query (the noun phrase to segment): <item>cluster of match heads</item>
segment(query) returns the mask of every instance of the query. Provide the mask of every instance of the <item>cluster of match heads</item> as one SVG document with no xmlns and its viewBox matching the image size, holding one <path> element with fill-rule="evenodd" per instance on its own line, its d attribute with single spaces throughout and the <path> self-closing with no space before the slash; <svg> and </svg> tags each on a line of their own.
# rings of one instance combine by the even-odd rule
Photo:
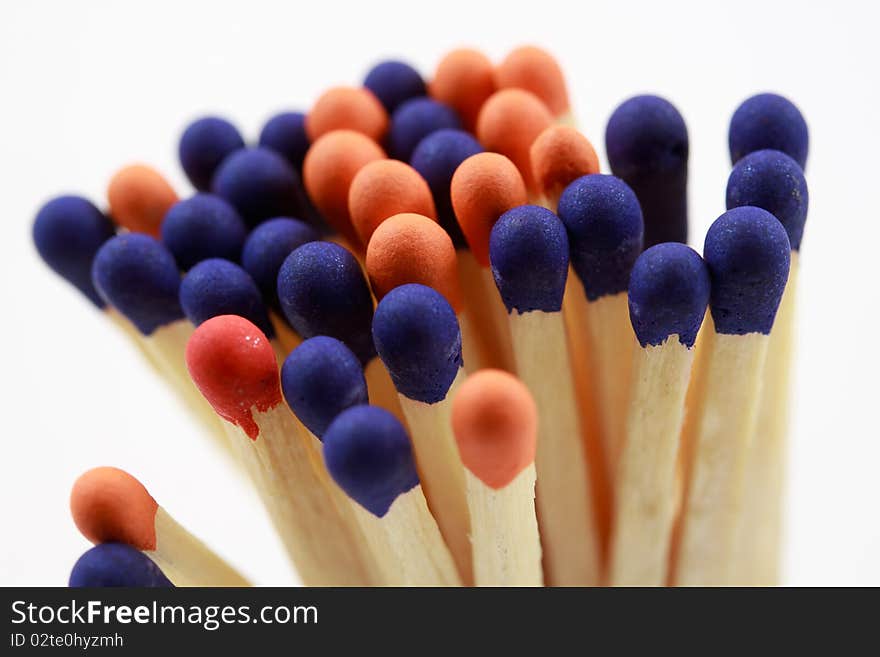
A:
<svg viewBox="0 0 880 657">
<path fill-rule="evenodd" d="M 443 57 L 429 83 L 407 63 L 389 60 L 372 67 L 361 86 L 330 88 L 304 113 L 286 112 L 269 119 L 253 146 L 224 118 L 204 117 L 188 125 L 179 141 L 180 164 L 196 191 L 183 200 L 157 171 L 141 165 L 123 167 L 109 181 L 106 212 L 80 196 L 57 197 L 41 208 L 33 236 L 41 256 L 130 336 L 146 360 L 250 475 L 304 583 L 318 585 L 685 585 L 776 583 L 778 568 L 794 277 L 808 202 L 804 171 L 808 142 L 806 123 L 794 104 L 775 93 L 752 96 L 736 109 L 728 129 L 732 170 L 726 191 L 727 211 L 710 226 L 701 255 L 687 246 L 688 132 L 682 116 L 670 102 L 653 94 L 631 97 L 613 111 L 606 127 L 605 147 L 612 174 L 602 174 L 593 144 L 575 128 L 565 81 L 554 57 L 536 47 L 521 47 L 496 64 L 476 50 L 460 49 Z M 75 567 L 71 584 L 200 585 L 247 584 L 245 579 L 173 520 L 131 475 L 100 467 L 81 476 L 71 497 L 74 517 L 83 534 L 97 545 Z"/>
</svg>

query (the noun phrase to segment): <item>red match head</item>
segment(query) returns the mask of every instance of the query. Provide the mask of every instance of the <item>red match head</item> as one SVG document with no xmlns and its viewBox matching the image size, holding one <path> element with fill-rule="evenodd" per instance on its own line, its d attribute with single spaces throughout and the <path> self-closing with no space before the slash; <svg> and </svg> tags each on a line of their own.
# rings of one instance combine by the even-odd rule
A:
<svg viewBox="0 0 880 657">
<path fill-rule="evenodd" d="M 429 88 L 430 96 L 450 106 L 457 111 L 468 131 L 474 130 L 479 112 L 483 104 L 496 90 L 493 66 L 490 60 L 481 52 L 471 49 L 457 49 L 448 53 L 439 63 Z"/>
<path fill-rule="evenodd" d="M 599 163 L 597 154 L 588 139 L 574 128 L 561 125 L 553 125 L 544 130 L 533 143 L 530 149 L 530 160 L 537 191 L 549 201 L 554 210 L 563 191 L 571 182 L 585 175 L 599 173 Z"/>
<path fill-rule="evenodd" d="M 178 200 L 177 194 L 163 176 L 154 169 L 144 165 L 137 164 L 123 167 L 114 174 L 109 183 L 107 193 L 110 215 L 117 224 L 133 232 L 144 233 L 158 238 L 162 222 L 167 212 Z"/>
<path fill-rule="evenodd" d="M 545 104 L 556 117 L 562 116 L 570 112 L 570 104 L 565 81 L 561 68 L 555 58 L 547 52 L 534 46 L 524 46 L 512 50 L 499 65 L 495 72 L 495 82 L 499 88 L 522 88 L 534 94 Z"/>
<path fill-rule="evenodd" d="M 305 119 L 305 127 L 307 135 L 312 142 L 333 130 L 352 130 L 362 133 L 376 142 L 381 141 L 388 127 L 388 115 L 378 98 L 365 88 L 349 87 L 334 87 L 324 92 L 314 104 Z"/>
</svg>

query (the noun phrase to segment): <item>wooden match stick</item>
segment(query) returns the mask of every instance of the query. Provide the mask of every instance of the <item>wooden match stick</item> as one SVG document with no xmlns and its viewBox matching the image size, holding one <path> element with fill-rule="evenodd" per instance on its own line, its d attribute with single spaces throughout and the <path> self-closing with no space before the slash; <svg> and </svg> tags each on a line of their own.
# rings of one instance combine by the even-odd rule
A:
<svg viewBox="0 0 880 657">
<path fill-rule="evenodd" d="M 726 585 L 731 583 L 731 566 L 737 527 L 740 520 L 745 461 L 754 432 L 761 384 L 769 336 L 789 272 L 790 244 L 784 229 L 773 215 L 759 208 L 744 206 L 727 212 L 714 222 L 707 234 L 704 251 L 711 278 L 711 325 L 707 326 L 699 348 L 706 350 L 701 378 L 703 387 L 696 396 L 695 408 L 687 409 L 692 418 L 683 429 L 683 441 L 691 449 L 677 557 L 672 581 L 678 585 Z"/>
<path fill-rule="evenodd" d="M 472 519 L 472 536 L 475 582 L 477 586 L 542 586 L 541 547 L 535 511 L 535 459 L 537 426 L 537 410 L 528 389 L 512 375 L 499 370 L 482 370 L 465 381 L 456 393 L 453 402 L 452 424 L 466 472 L 468 506 Z"/>
<path fill-rule="evenodd" d="M 554 213 L 542 207 L 526 205 L 507 211 L 493 227 L 490 239 L 490 256 L 496 284 L 507 308 L 518 374 L 534 398 L 538 413 L 537 464 L 537 505 L 546 582 L 551 586 L 596 586 L 600 580 L 600 542 L 595 521 L 594 503 L 574 391 L 574 384 L 562 313 L 562 302 L 569 265 L 569 245 L 564 225 Z"/>
<path fill-rule="evenodd" d="M 117 468 L 100 467 L 87 471 L 76 480 L 71 493 L 70 504 L 73 519 L 83 536 L 94 543 L 118 542 L 127 544 L 140 550 L 152 559 L 176 586 L 250 586 L 249 582 L 222 559 L 171 517 L 153 498 L 142 484 L 131 475 Z"/>
<path fill-rule="evenodd" d="M 634 354 L 632 395 L 630 399 L 625 440 L 615 480 L 615 506 L 610 554 L 609 583 L 613 586 L 660 586 L 666 584 L 669 558 L 669 548 L 676 505 L 675 471 L 687 389 L 693 360 L 694 344 L 709 301 L 710 285 L 708 270 L 701 256 L 681 243 L 664 243 L 647 249 L 637 260 L 632 271 L 628 293 L 631 323 L 641 346 Z"/>
</svg>

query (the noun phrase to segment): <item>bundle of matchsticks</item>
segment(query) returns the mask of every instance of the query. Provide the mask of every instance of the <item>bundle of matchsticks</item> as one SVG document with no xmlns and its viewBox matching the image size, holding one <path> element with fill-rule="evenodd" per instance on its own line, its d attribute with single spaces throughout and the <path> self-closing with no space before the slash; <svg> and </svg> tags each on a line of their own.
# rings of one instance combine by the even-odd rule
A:
<svg viewBox="0 0 880 657">
<path fill-rule="evenodd" d="M 605 143 L 611 174 L 602 174 L 593 144 L 575 128 L 564 77 L 554 57 L 536 47 L 520 47 L 496 64 L 475 50 L 454 50 L 441 60 L 429 82 L 403 61 L 384 61 L 371 69 L 360 87 L 335 87 L 322 94 L 307 113 L 282 113 L 267 121 L 256 145 L 248 145 L 232 123 L 214 116 L 193 121 L 179 139 L 180 164 L 196 191 L 182 200 L 160 173 L 144 165 L 125 166 L 110 179 L 105 211 L 81 196 L 57 197 L 40 208 L 33 230 L 37 249 L 47 264 L 76 287 L 127 336 L 221 449 L 230 453 L 249 475 L 306 586 L 418 586 L 773 585 L 779 578 L 788 399 L 798 253 L 809 200 L 804 175 L 808 141 L 806 122 L 792 102 L 772 93 L 752 96 L 735 109 L 728 134 L 732 164 L 724 212 L 707 231 L 702 256 L 687 246 L 688 132 L 678 109 L 659 96 L 635 96 L 616 107 L 607 124 Z M 245 586 L 248 581 L 172 518 L 131 474 L 104 466 L 81 475 L 70 496 L 74 521 L 95 546 L 75 563 L 70 585 Z"/>
</svg>

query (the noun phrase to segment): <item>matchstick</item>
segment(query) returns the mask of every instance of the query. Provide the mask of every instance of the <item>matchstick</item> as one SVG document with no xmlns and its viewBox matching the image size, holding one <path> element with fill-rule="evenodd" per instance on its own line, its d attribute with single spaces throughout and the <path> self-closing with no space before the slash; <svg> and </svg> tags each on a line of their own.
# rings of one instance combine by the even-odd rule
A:
<svg viewBox="0 0 880 657">
<path fill-rule="evenodd" d="M 283 217 L 266 220 L 251 231 L 244 244 L 241 256 L 242 267 L 248 272 L 259 288 L 265 302 L 269 307 L 270 320 L 281 344 L 288 354 L 302 342 L 282 313 L 277 293 L 278 272 L 289 254 L 303 244 L 320 239 L 318 232 L 311 226 L 301 220 Z"/>
<path fill-rule="evenodd" d="M 586 175 L 599 173 L 599 162 L 598 157 L 590 141 L 574 128 L 563 125 L 552 125 L 541 132 L 531 145 L 529 158 L 537 193 L 538 203 L 555 212 L 561 195 L 565 188 L 576 179 Z"/>
<path fill-rule="evenodd" d="M 562 302 L 569 265 L 569 245 L 564 226 L 555 214 L 543 207 L 526 205 L 507 211 L 493 227 L 490 239 L 490 256 L 496 284 L 507 309 L 518 374 L 533 396 L 538 412 L 537 452 L 535 462 L 538 477 L 537 506 L 546 582 L 551 586 L 596 586 L 600 577 L 600 542 L 595 521 L 593 498 L 574 389 L 574 383 L 562 312 Z"/>
<path fill-rule="evenodd" d="M 693 360 L 694 344 L 709 302 L 710 282 L 707 268 L 701 257 L 684 244 L 670 242 L 653 246 L 640 255 L 631 272 L 628 296 L 631 322 L 641 348 L 635 349 L 632 382 L 625 438 L 615 479 L 614 514 L 610 552 L 609 584 L 613 586 L 663 586 L 667 580 L 670 542 L 677 499 L 675 474 L 686 394 Z"/>
<path fill-rule="evenodd" d="M 366 75 L 362 85 L 380 101 L 387 112 L 391 115 L 400 106 L 410 99 L 422 97 L 427 93 L 426 84 L 420 73 L 412 66 L 405 62 L 397 60 L 384 60 L 373 66 Z"/>
<path fill-rule="evenodd" d="M 250 586 L 249 582 L 221 558 L 179 524 L 160 506 L 138 480 L 123 470 L 110 467 L 99 467 L 88 471 L 79 477 L 72 488 L 70 506 L 74 522 L 84 537 L 96 544 L 111 542 L 125 543 L 145 553 L 176 586 Z"/>
<path fill-rule="evenodd" d="M 387 139 L 389 155 L 393 158 L 404 161 L 409 161 L 417 145 L 429 134 L 442 129 L 462 129 L 461 121 L 453 108 L 437 100 L 425 97 L 408 99 L 396 109 L 392 115 Z"/>
<path fill-rule="evenodd" d="M 534 46 L 521 46 L 511 51 L 495 69 L 495 81 L 499 89 L 512 88 L 524 89 L 536 95 L 550 110 L 558 122 L 564 125 L 574 126 L 575 121 L 570 104 L 566 82 L 561 68 L 555 58 L 544 50 Z"/>
<path fill-rule="evenodd" d="M 323 136 L 333 131 L 348 130 L 357 132 L 377 143 L 381 143 L 387 131 L 389 120 L 388 113 L 379 100 L 370 89 L 345 86 L 338 86 L 327 89 L 319 96 L 306 115 L 304 127 L 310 140 L 314 144 Z"/>
<path fill-rule="evenodd" d="M 514 361 L 506 310 L 496 289 L 489 262 L 489 236 L 493 225 L 502 214 L 512 208 L 526 203 L 528 198 L 524 182 L 515 164 L 503 155 L 488 152 L 473 155 L 459 165 L 452 178 L 450 189 L 452 202 L 458 222 L 471 250 L 459 252 L 459 273 L 468 311 L 471 315 L 481 337 L 482 364 L 513 372 Z"/>
<path fill-rule="evenodd" d="M 739 584 L 774 585 L 779 584 L 784 494 L 786 476 L 787 444 L 790 386 L 789 374 L 794 346 L 795 303 L 799 266 L 799 251 L 808 209 L 808 187 L 800 166 L 789 156 L 779 151 L 761 149 L 740 159 L 728 180 L 727 193 L 728 209 L 744 205 L 760 207 L 773 214 L 785 228 L 792 248 L 790 273 L 770 336 L 755 434 L 746 465 L 742 522 L 739 527 L 736 552 L 733 562 L 733 581 Z"/>
<path fill-rule="evenodd" d="M 102 543 L 87 550 L 77 561 L 71 571 L 68 584 L 69 588 L 96 587 L 104 588 L 111 587 L 166 588 L 174 586 L 154 561 L 139 550 L 124 543 Z"/>
<path fill-rule="evenodd" d="M 391 291 L 379 302 L 373 321 L 373 338 L 379 354 L 390 374 L 399 395 L 402 409 L 409 425 L 415 454 L 428 502 L 442 534 L 450 548 L 463 581 L 467 584 L 472 583 L 471 554 L 468 536 L 471 529 L 465 495 L 464 473 L 450 425 L 451 399 L 455 388 L 463 378 L 460 332 L 454 311 L 442 295 L 433 289 L 417 284 L 406 284 Z"/>
<path fill-rule="evenodd" d="M 301 246 L 291 253 L 281 267 L 278 277 L 278 295 L 283 312 L 295 331 L 303 338 L 325 335 L 339 339 L 357 355 L 364 367 L 371 403 L 390 411 L 403 421 L 403 416 L 395 389 L 386 369 L 377 355 L 370 331 L 373 314 L 373 298 L 366 279 L 356 258 L 348 249 L 331 242 L 311 242 Z"/>
<path fill-rule="evenodd" d="M 530 149 L 536 138 L 547 128 L 553 124 L 553 116 L 544 103 L 535 95 L 521 88 L 500 89 L 486 101 L 479 114 L 476 130 L 477 138 L 486 150 L 501 154 L 510 159 L 520 172 L 532 202 L 536 202 L 539 192 L 532 171 L 530 156 Z"/>
<path fill-rule="evenodd" d="M 465 381 L 456 393 L 453 401 L 452 424 L 466 474 L 468 505 L 472 519 L 472 539 L 475 582 L 477 586 L 542 586 L 541 547 L 535 512 L 535 466 L 537 415 L 535 404 L 526 387 L 512 375 L 498 370 L 482 370 Z"/>
<path fill-rule="evenodd" d="M 809 134 L 807 124 L 800 110 L 788 98 L 772 93 L 761 93 L 746 99 L 737 109 L 732 117 L 728 133 L 728 143 L 732 165 L 736 163 L 743 157 L 758 150 L 771 149 L 781 151 L 793 159 L 805 170 L 809 146 Z"/>
<path fill-rule="evenodd" d="M 394 416 L 381 408 L 362 405 L 344 410 L 333 422 L 324 435 L 324 457 L 329 471 L 337 483 L 355 502 L 355 514 L 374 553 L 385 557 L 380 560 L 384 574 L 384 584 L 391 586 L 461 586 L 461 581 L 450 553 L 430 512 L 420 485 L 410 442 L 404 428 Z"/>
<path fill-rule="evenodd" d="M 180 269 L 186 272 L 201 261 L 211 258 L 221 258 L 235 262 L 240 259 L 244 242 L 248 232 L 247 226 L 233 206 L 220 197 L 206 193 L 200 193 L 178 202 L 168 211 L 161 225 L 161 240 L 173 255 Z"/>
<path fill-rule="evenodd" d="M 458 277 L 456 252 L 451 239 L 439 224 L 425 216 L 412 213 L 404 213 L 388 217 L 374 232 L 367 247 L 365 262 L 367 272 L 373 292 L 379 301 L 394 288 L 407 283 L 418 283 L 433 288 L 443 295 L 456 312 L 462 336 L 462 352 L 466 370 L 470 372 L 480 368 L 481 358 L 477 328 L 471 320 L 471 314 L 464 305 Z"/>
<path fill-rule="evenodd" d="M 119 225 L 133 232 L 143 233 L 158 238 L 163 220 L 168 211 L 178 200 L 177 194 L 168 182 L 154 169 L 145 165 L 137 164 L 123 167 L 114 174 L 109 183 L 107 193 L 110 217 Z"/>
<path fill-rule="evenodd" d="M 437 65 L 434 76 L 429 85 L 429 95 L 455 109 L 467 130 L 474 132 L 478 115 L 483 104 L 496 90 L 493 64 L 482 52 L 468 48 L 454 49 L 446 54 Z"/>
<path fill-rule="evenodd" d="M 192 121 L 183 131 L 178 143 L 178 159 L 185 174 L 194 187 L 201 192 L 209 191 L 214 174 L 223 160 L 231 153 L 244 147 L 245 143 L 238 129 L 226 119 L 216 116 L 205 116 Z"/>
<path fill-rule="evenodd" d="M 744 206 L 728 211 L 713 223 L 706 236 L 704 254 L 711 278 L 710 310 L 712 322 L 704 329 L 700 347 L 704 351 L 701 375 L 702 387 L 697 393 L 681 436 L 690 451 L 679 542 L 672 582 L 678 585 L 731 585 L 731 566 L 737 527 L 740 520 L 745 461 L 753 437 L 769 336 L 789 272 L 790 244 L 785 230 L 772 214 L 759 208 Z"/>
<path fill-rule="evenodd" d="M 628 184 L 637 196 L 644 216 L 644 248 L 665 242 L 687 243 L 688 227 L 687 189 L 689 144 L 687 127 L 679 111 L 667 100 L 654 95 L 640 95 L 628 99 L 615 109 L 607 124 L 605 136 L 606 150 L 612 173 Z"/>
<path fill-rule="evenodd" d="M 332 497 L 332 485 L 311 440 L 300 432 L 295 418 L 283 402 L 274 351 L 263 333 L 244 318 L 227 315 L 210 319 L 196 329 L 186 348 L 186 362 L 196 385 L 224 421 L 223 425 L 254 483 L 297 570 L 307 585 L 370 585 L 369 571 L 357 548 L 358 538 L 340 515 Z"/>
<path fill-rule="evenodd" d="M 559 216 L 566 227 L 571 248 L 571 264 L 582 284 L 587 301 L 586 314 L 590 358 L 593 366 L 592 387 L 595 392 L 606 471 L 609 476 L 613 475 L 623 437 L 629 390 L 630 371 L 635 340 L 629 317 L 626 295 L 631 268 L 642 249 L 643 221 L 637 197 L 626 184 L 615 176 L 594 174 L 580 177 L 565 189 L 559 203 Z"/>
<path fill-rule="evenodd" d="M 416 170 L 404 162 L 396 160 L 375 160 L 362 167 L 352 180 L 348 195 L 348 206 L 352 224 L 358 236 L 360 245 L 367 246 L 373 233 L 386 218 L 401 213 L 417 213 L 436 221 L 436 212 L 432 195 L 427 183 Z"/>
</svg>

